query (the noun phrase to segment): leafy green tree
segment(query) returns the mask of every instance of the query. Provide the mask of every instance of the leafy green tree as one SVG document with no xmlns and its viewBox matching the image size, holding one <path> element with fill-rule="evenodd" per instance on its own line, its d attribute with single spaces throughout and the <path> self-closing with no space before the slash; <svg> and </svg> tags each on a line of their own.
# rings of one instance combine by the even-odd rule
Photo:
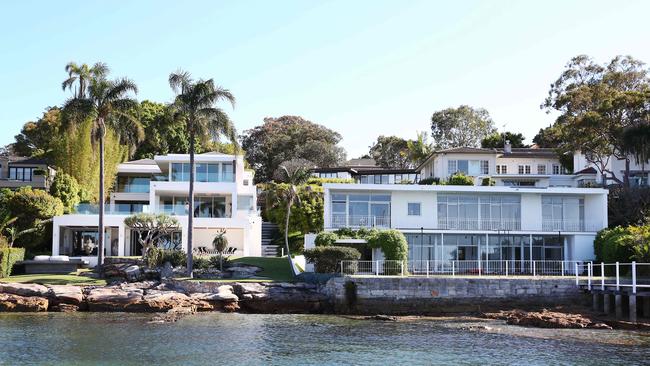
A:
<svg viewBox="0 0 650 366">
<path fill-rule="evenodd" d="M 311 176 L 312 163 L 304 159 L 295 159 L 282 163 L 275 174 L 275 179 L 283 182 L 289 185 L 289 189 L 283 191 L 283 194 L 278 196 L 281 200 L 285 202 L 287 209 L 284 231 L 285 237 L 285 247 L 290 265 L 293 271 L 293 263 L 290 250 L 289 241 L 289 223 L 291 215 L 291 207 L 296 203 L 301 204 L 300 198 L 297 187 L 306 183 Z"/>
<path fill-rule="evenodd" d="M 137 234 L 137 239 L 142 247 L 142 256 L 145 260 L 149 253 L 150 249 L 157 246 L 161 238 L 171 234 L 179 229 L 180 225 L 176 218 L 165 214 L 138 213 L 124 218 L 124 224 Z"/>
<path fill-rule="evenodd" d="M 510 141 L 511 147 L 516 148 L 523 148 L 527 146 L 524 143 L 525 137 L 520 133 L 514 133 L 510 132 L 498 133 L 496 132 L 491 134 L 485 138 L 481 142 L 481 148 L 503 148 L 506 140 Z"/>
<path fill-rule="evenodd" d="M 166 104 L 145 100 L 140 103 L 139 114 L 144 131 L 144 138 L 137 148 L 134 154 L 134 159 L 152 158 L 156 155 L 163 155 L 171 153 L 187 153 L 189 146 L 188 135 L 186 129 L 186 124 L 181 120 L 173 118 L 171 109 Z"/>
<path fill-rule="evenodd" d="M 601 175 L 603 183 L 611 181 L 629 186 L 630 161 L 623 137 L 625 129 L 648 123 L 650 116 L 650 81 L 648 71 L 643 63 L 629 56 L 625 57 L 617 56 L 606 65 L 599 65 L 587 56 L 582 55 L 572 58 L 558 79 L 552 84 L 547 98 L 541 106 L 549 111 L 554 110 L 560 113 L 554 125 L 559 134 L 561 143 L 565 145 L 564 149 L 582 152 L 588 161 L 596 166 Z M 609 167 L 611 159 L 625 160 L 625 170 L 622 181 Z"/>
<path fill-rule="evenodd" d="M 60 172 L 55 175 L 49 191 L 52 196 L 60 199 L 63 203 L 65 212 L 68 213 L 72 212 L 76 204 L 78 204 L 80 200 L 80 188 L 78 183 L 75 178 L 68 174 Z"/>
<path fill-rule="evenodd" d="M 411 140 L 407 141 L 408 157 L 412 165 L 416 167 L 423 163 L 433 151 L 433 145 L 428 142 L 427 133 L 423 131 L 424 132 L 417 132 L 417 136 L 415 140 Z"/>
<path fill-rule="evenodd" d="M 408 243 L 403 233 L 398 230 L 392 229 L 387 230 L 380 230 L 367 238 L 367 242 L 371 248 L 379 248 L 383 253 L 386 260 L 398 260 L 402 261 L 408 259 Z"/>
<path fill-rule="evenodd" d="M 473 108 L 466 105 L 462 105 L 457 108 L 449 108 L 435 112 L 431 118 L 431 126 L 435 149 L 442 149 L 458 147 L 480 147 L 482 140 L 496 131 L 494 124 L 487 110 L 480 108 Z"/>
<path fill-rule="evenodd" d="M 57 107 L 48 107 L 43 113 L 42 117 L 35 121 L 26 122 L 19 134 L 15 136 L 15 141 L 12 145 L 12 149 L 14 153 L 20 156 L 42 157 L 52 161 L 52 153 L 53 145 L 59 133 L 61 123 L 60 120 L 61 110 Z"/>
<path fill-rule="evenodd" d="M 66 116 L 63 121 L 69 128 L 73 128 L 81 122 L 90 117 L 93 122 L 89 138 L 99 143 L 99 218 L 98 229 L 100 233 L 104 232 L 105 179 L 104 181 L 105 164 L 104 159 L 105 155 L 104 144 L 107 130 L 111 129 L 119 138 L 121 143 L 128 146 L 135 146 L 142 138 L 142 128 L 138 120 L 131 112 L 138 107 L 138 103 L 130 97 L 130 93 L 137 93 L 137 87 L 133 81 L 125 78 L 113 80 L 105 79 L 109 69 L 101 63 L 101 72 L 90 73 L 91 78 L 87 80 L 89 86 L 80 85 L 77 94 L 66 102 L 63 109 Z M 102 266 L 104 259 L 104 235 L 98 235 L 98 264 Z"/>
<path fill-rule="evenodd" d="M 446 183 L 446 185 L 454 185 L 469 186 L 473 186 L 474 182 L 473 178 L 459 172 L 449 177 L 449 178 Z"/>
<path fill-rule="evenodd" d="M 329 167 L 338 165 L 345 160 L 345 151 L 337 145 L 341 139 L 340 134 L 321 125 L 312 122 L 298 116 L 284 116 L 277 118 L 265 118 L 263 124 L 245 131 L 241 137 L 243 150 L 245 150 L 245 157 L 255 171 L 255 182 L 267 182 L 273 179 L 273 175 L 282 162 L 300 158 L 313 162 L 317 167 Z"/>
<path fill-rule="evenodd" d="M 297 187 L 296 191 L 301 205 L 294 205 L 291 210 L 291 215 L 288 233 L 298 232 L 304 234 L 312 232 L 320 232 L 324 227 L 323 211 L 324 207 L 323 188 L 316 184 L 304 184 Z M 288 195 L 291 187 L 288 183 L 264 183 L 262 197 L 266 203 L 265 213 L 266 219 L 279 225 L 283 234 L 285 229 L 284 226 L 287 216 L 287 207 L 285 199 Z"/>
<path fill-rule="evenodd" d="M 637 164 L 641 164 L 643 170 L 645 170 L 645 165 L 650 159 L 650 121 L 647 123 L 641 124 L 630 127 L 623 131 L 622 142 L 623 144 L 622 149 L 623 153 L 634 157 Z"/>
<path fill-rule="evenodd" d="M 370 147 L 369 154 L 376 162 L 380 166 L 386 168 L 406 169 L 411 167 L 412 165 L 409 158 L 410 156 L 410 152 L 408 146 L 408 141 L 402 138 L 395 136 L 384 136 L 382 135 L 378 137 L 376 142 Z"/>
<path fill-rule="evenodd" d="M 103 78 L 108 74 L 109 70 L 106 64 L 100 62 L 96 63 L 92 66 L 85 64 L 78 65 L 76 62 L 71 62 L 66 65 L 65 70 L 68 74 L 68 78 L 62 82 L 62 88 L 65 92 L 66 89 L 72 90 L 74 98 L 81 99 L 87 98 L 87 92 L 93 80 Z"/>
<path fill-rule="evenodd" d="M 188 72 L 180 70 L 169 75 L 169 85 L 176 94 L 175 100 L 170 106 L 174 119 L 184 121 L 188 133 L 190 161 L 189 194 L 189 207 L 194 207 L 194 181 L 196 138 L 219 140 L 219 136 L 224 136 L 234 144 L 237 143 L 235 127 L 225 112 L 215 105 L 220 101 L 228 101 L 234 108 L 235 98 L 230 91 L 215 84 L 213 79 L 203 80 L 193 80 Z M 193 277 L 193 222 L 194 210 L 190 210 L 188 217 L 188 231 L 187 268 L 189 276 Z"/>
</svg>

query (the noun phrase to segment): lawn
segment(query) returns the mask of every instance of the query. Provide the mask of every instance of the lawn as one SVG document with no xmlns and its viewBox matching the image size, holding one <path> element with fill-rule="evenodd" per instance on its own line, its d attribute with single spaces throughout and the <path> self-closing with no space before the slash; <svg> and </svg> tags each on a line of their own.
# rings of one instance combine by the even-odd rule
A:
<svg viewBox="0 0 650 366">
<path fill-rule="evenodd" d="M 80 276 L 75 272 L 67 274 L 39 274 L 17 275 L 6 278 L 0 278 L 0 282 L 15 283 L 27 283 L 47 285 L 106 285 L 106 281 L 102 279 L 96 279 L 84 276 Z"/>
<path fill-rule="evenodd" d="M 294 277 L 287 258 L 285 257 L 239 257 L 241 258 L 236 258 L 229 261 L 231 263 L 241 263 L 256 266 L 262 268 L 262 271 L 258 272 L 256 276 L 275 281 L 293 281 Z"/>
</svg>

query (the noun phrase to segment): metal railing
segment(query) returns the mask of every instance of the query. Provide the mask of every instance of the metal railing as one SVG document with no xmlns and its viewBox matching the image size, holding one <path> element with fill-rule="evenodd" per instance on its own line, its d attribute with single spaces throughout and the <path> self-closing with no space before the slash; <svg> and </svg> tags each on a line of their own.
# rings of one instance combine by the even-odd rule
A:
<svg viewBox="0 0 650 366">
<path fill-rule="evenodd" d="M 590 290 L 613 290 L 618 291 L 629 290 L 635 295 L 639 289 L 650 289 L 650 263 L 639 263 L 635 262 L 625 263 L 596 263 L 590 262 L 584 264 L 587 275 L 582 277 L 576 277 L 576 285 L 584 285 Z"/>
<path fill-rule="evenodd" d="M 340 262 L 340 273 L 344 275 L 393 276 L 425 276 L 440 275 L 499 276 L 514 276 L 518 275 L 527 276 L 588 276 L 588 266 L 583 261 L 541 260 L 425 260 L 403 261 L 389 260 L 367 261 L 352 261 L 348 260 Z"/>
<path fill-rule="evenodd" d="M 333 214 L 331 216 L 331 227 L 336 228 L 359 228 L 363 227 L 366 228 L 371 227 L 390 228 L 390 216 L 359 215 Z"/>
<path fill-rule="evenodd" d="M 505 220 L 467 219 L 438 219 L 438 229 L 448 229 L 471 230 L 521 230 L 521 221 L 517 219 Z"/>
<path fill-rule="evenodd" d="M 585 222 L 582 220 L 553 220 L 544 219 L 542 222 L 542 229 L 545 231 L 585 231 Z"/>
</svg>

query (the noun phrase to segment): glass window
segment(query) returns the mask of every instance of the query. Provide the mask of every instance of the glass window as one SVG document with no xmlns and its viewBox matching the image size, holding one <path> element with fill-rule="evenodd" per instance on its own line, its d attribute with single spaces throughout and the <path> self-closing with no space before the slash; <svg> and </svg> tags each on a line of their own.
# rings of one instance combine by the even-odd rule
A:
<svg viewBox="0 0 650 366">
<path fill-rule="evenodd" d="M 451 175 L 455 174 L 458 170 L 457 161 L 455 160 L 449 160 L 448 163 L 448 174 Z"/>
<path fill-rule="evenodd" d="M 208 178 L 207 169 L 207 164 L 201 163 L 197 163 L 195 164 L 196 174 L 196 182 L 207 182 L 207 176 Z"/>
<path fill-rule="evenodd" d="M 486 160 L 482 160 L 480 164 L 481 168 L 481 174 L 489 174 L 489 162 Z"/>
<path fill-rule="evenodd" d="M 232 182 L 234 181 L 234 177 L 233 164 L 231 163 L 223 163 L 222 166 L 223 173 L 222 176 L 224 182 Z"/>
<path fill-rule="evenodd" d="M 540 174 L 545 175 L 546 173 L 546 165 L 542 164 L 538 164 L 537 169 L 537 173 Z"/>
<path fill-rule="evenodd" d="M 458 160 L 457 163 L 458 167 L 457 168 L 457 172 L 461 172 L 467 175 L 468 173 L 469 175 L 469 164 L 468 160 Z"/>
<path fill-rule="evenodd" d="M 560 173 L 560 165 L 558 164 L 553 164 L 552 167 L 552 174 L 557 175 L 561 174 Z"/>
<path fill-rule="evenodd" d="M 249 210 L 249 211 L 254 209 L 253 200 L 253 196 L 246 195 L 242 195 L 237 197 L 238 201 L 237 206 L 238 210 Z"/>
<path fill-rule="evenodd" d="M 418 203 L 408 203 L 408 215 L 411 216 L 420 216 L 421 214 L 421 203 L 417 202 Z"/>
<path fill-rule="evenodd" d="M 36 168 L 28 167 L 10 167 L 9 170 L 9 179 L 11 180 L 24 181 L 32 181 L 32 177 L 33 171 Z"/>
</svg>

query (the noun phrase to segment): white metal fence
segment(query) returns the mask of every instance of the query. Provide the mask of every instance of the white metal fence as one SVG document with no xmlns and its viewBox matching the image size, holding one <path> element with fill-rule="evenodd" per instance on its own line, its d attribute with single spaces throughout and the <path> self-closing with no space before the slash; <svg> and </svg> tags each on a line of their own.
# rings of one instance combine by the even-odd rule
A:
<svg viewBox="0 0 650 366">
<path fill-rule="evenodd" d="M 540 276 L 569 276 L 573 275 L 588 276 L 588 268 L 583 261 L 539 260 L 449 260 L 445 261 L 439 260 L 426 260 L 404 261 L 387 260 L 373 261 L 348 261 L 341 261 L 340 267 L 341 275 L 369 275 L 380 276 L 384 275 L 397 276 L 466 275 L 486 276 L 490 275 L 503 276 L 525 275 Z"/>
<path fill-rule="evenodd" d="M 584 269 L 587 273 L 587 276 L 576 277 L 576 284 L 585 286 L 590 290 L 602 290 L 600 291 L 611 290 L 620 291 L 627 290 L 637 294 L 638 289 L 650 290 L 650 263 L 638 263 L 634 262 L 628 263 L 597 263 L 589 262 L 584 264 Z"/>
<path fill-rule="evenodd" d="M 390 216 L 361 215 L 333 214 L 331 216 L 331 226 L 334 228 L 368 228 L 373 227 L 386 228 L 390 227 Z"/>
</svg>

